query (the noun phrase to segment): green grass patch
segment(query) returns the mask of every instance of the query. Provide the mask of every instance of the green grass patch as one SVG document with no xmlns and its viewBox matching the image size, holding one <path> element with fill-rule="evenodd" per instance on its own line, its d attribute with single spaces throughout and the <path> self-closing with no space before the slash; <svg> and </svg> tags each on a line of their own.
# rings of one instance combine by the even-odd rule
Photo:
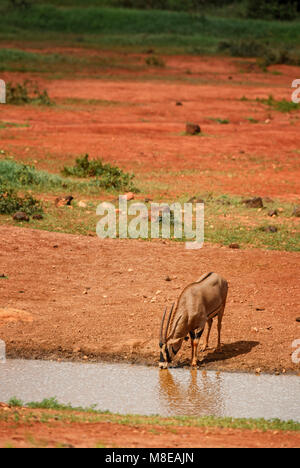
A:
<svg viewBox="0 0 300 468">
<path fill-rule="evenodd" d="M 217 123 L 222 124 L 228 124 L 231 122 L 227 119 L 218 118 L 214 118 L 210 117 L 209 119 Z"/>
<path fill-rule="evenodd" d="M 29 126 L 29 124 L 25 123 L 27 124 L 11 123 L 13 122 L 0 121 L 0 129 L 20 128 L 28 128 Z"/>
<path fill-rule="evenodd" d="M 30 424 L 33 419 L 40 418 L 40 422 L 47 422 L 54 418 L 63 421 L 75 422 L 84 421 L 94 423 L 103 421 L 132 426 L 141 425 L 153 425 L 172 428 L 176 426 L 187 427 L 216 427 L 225 428 L 270 431 L 278 430 L 283 431 L 300 431 L 300 423 L 291 420 L 285 421 L 278 419 L 267 420 L 263 418 L 254 419 L 225 417 L 205 416 L 201 417 L 187 416 L 170 417 L 168 418 L 157 416 L 125 415 L 113 414 L 108 411 L 104 411 L 96 410 L 95 407 L 83 408 L 74 408 L 70 405 L 61 404 L 54 398 L 47 399 L 40 402 L 32 402 L 25 405 L 18 399 L 14 398 L 8 403 L 15 407 L 26 407 L 34 409 L 48 409 L 60 411 L 60 413 L 43 413 L 39 415 L 37 413 L 25 414 L 17 414 L 22 421 Z M 0 418 L 8 420 L 7 412 L 0 412 Z"/>
<path fill-rule="evenodd" d="M 109 191 L 124 190 L 138 191 L 133 184 L 133 180 L 134 176 L 126 173 L 117 167 L 102 163 L 100 160 L 88 161 L 88 155 L 85 156 L 77 159 L 74 168 L 64 168 L 63 173 L 69 175 L 69 178 L 54 174 L 51 174 L 46 171 L 38 170 L 33 166 L 17 162 L 12 159 L 4 159 L 0 160 L 0 183 L 11 186 L 16 189 L 32 189 L 38 192 L 65 192 L 66 190 L 89 194 L 96 194 L 103 190 Z M 70 177 L 79 178 L 84 178 L 91 177 L 91 180 L 72 180 Z"/>
<path fill-rule="evenodd" d="M 271 95 L 266 99 L 256 98 L 256 102 L 262 103 L 270 108 L 283 113 L 286 113 L 294 111 L 300 110 L 300 105 L 291 101 L 287 101 L 286 99 L 278 100 L 277 100 Z"/>
<path fill-rule="evenodd" d="M 300 35 L 299 21 L 288 22 L 284 21 L 268 21 L 259 19 L 229 18 L 230 10 L 223 17 L 214 15 L 215 8 L 211 8 L 209 13 L 203 15 L 203 7 L 200 12 L 145 10 L 103 7 L 98 4 L 91 3 L 84 5 L 80 2 L 69 2 L 67 7 L 39 3 L 27 9 L 8 8 L 7 2 L 3 1 L 0 7 L 0 11 L 5 19 L 1 28 L 0 37 L 7 40 L 13 39 L 17 36 L 21 40 L 55 42 L 61 42 L 83 46 L 96 45 L 107 47 L 129 48 L 142 51 L 146 48 L 154 47 L 169 53 L 176 52 L 195 54 L 214 54 L 218 52 L 220 42 L 228 41 L 231 47 L 238 41 L 256 41 L 275 51 L 283 46 L 286 50 L 292 49 L 296 57 L 299 51 Z M 245 56 L 242 45 L 235 55 L 241 53 Z"/>
</svg>

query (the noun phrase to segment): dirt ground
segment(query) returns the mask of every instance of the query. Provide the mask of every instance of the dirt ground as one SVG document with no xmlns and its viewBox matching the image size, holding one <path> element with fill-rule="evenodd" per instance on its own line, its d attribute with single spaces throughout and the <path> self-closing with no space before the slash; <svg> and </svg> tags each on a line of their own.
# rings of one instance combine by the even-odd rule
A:
<svg viewBox="0 0 300 468">
<path fill-rule="evenodd" d="M 133 172 L 145 181 L 150 194 L 173 197 L 190 192 L 192 186 L 194 193 L 209 191 L 245 195 L 256 195 L 281 198 L 287 201 L 299 202 L 299 120 L 298 113 L 280 113 L 260 103 L 255 102 L 256 98 L 267 98 L 271 94 L 277 99 L 291 100 L 291 83 L 299 73 L 299 67 L 277 66 L 264 73 L 250 60 L 202 57 L 164 57 L 166 68 L 153 67 L 145 71 L 133 71 L 122 69 L 86 71 L 84 76 L 78 75 L 57 80 L 44 78 L 36 74 L 27 75 L 40 83 L 41 89 L 46 88 L 57 105 L 51 108 L 44 108 L 33 106 L 1 106 L 0 118 L 9 122 L 30 124 L 28 128 L 11 128 L 1 131 L 1 149 L 12 152 L 21 159 L 33 161 L 37 167 L 57 172 L 67 163 L 73 162 L 76 155 L 89 153 L 90 157 L 100 157 Z M 201 125 L 202 137 L 184 136 L 186 122 L 195 122 Z M 4 81 L 20 81 L 25 78 L 22 74 L 3 72 Z M 69 50 L 56 48 L 56 52 L 85 55 L 92 52 L 73 49 Z M 228 124 L 221 125 L 216 119 L 229 120 Z M 176 178 L 176 185 L 170 177 L 170 171 Z"/>
<path fill-rule="evenodd" d="M 110 422 L 74 422 L 66 421 L 62 412 L 52 411 L 53 417 L 45 423 L 41 419 L 43 414 L 50 414 L 49 410 L 18 409 L 3 407 L 0 411 L 1 416 L 8 419 L 0 423 L 0 448 L 93 448 L 97 447 L 114 448 L 188 448 L 299 448 L 300 444 L 300 433 L 290 431 L 267 431 L 210 427 L 185 427 L 177 426 L 117 424 Z M 23 421 L 30 413 L 30 422 Z M 61 416 L 64 421 L 59 421 Z M 77 417 L 81 415 L 76 413 Z"/>
<path fill-rule="evenodd" d="M 92 359 L 126 360 L 156 365 L 158 358 L 158 339 L 161 316 L 166 305 L 171 306 L 184 286 L 198 278 L 203 272 L 216 271 L 229 281 L 229 294 L 223 323 L 222 352 L 218 354 L 214 350 L 216 343 L 216 326 L 214 326 L 209 349 L 203 354 L 199 352 L 199 358 L 205 358 L 201 365 L 208 369 L 254 371 L 258 368 L 268 372 L 299 372 L 299 365 L 292 362 L 292 342 L 299 338 L 298 307 L 300 297 L 298 285 L 299 253 L 254 250 L 237 250 L 207 244 L 201 250 L 187 251 L 182 244 L 163 241 L 113 240 L 53 233 L 14 227 L 0 226 L 0 236 L 2 248 L 0 253 L 2 265 L 8 278 L 0 281 L 1 294 L 0 331 L 10 357 L 62 359 Z M 189 364 L 190 344 L 186 343 L 178 355 L 177 365 Z M 10 309 L 23 310 L 24 316 L 18 314 Z"/>
<path fill-rule="evenodd" d="M 183 244 L 165 241 L 101 240 L 97 238 L 46 232 L 2 225 L 0 229 L 0 272 L 9 278 L 0 278 L 0 338 L 6 342 L 8 356 L 13 358 L 127 361 L 157 365 L 159 325 L 164 308 L 175 301 L 183 287 L 205 272 L 216 271 L 229 280 L 229 293 L 223 324 L 221 353 L 215 353 L 216 329 L 214 324 L 209 350 L 199 354 L 199 368 L 220 370 L 300 374 L 299 364 L 292 363 L 293 341 L 300 339 L 299 306 L 299 253 L 259 250 L 235 250 L 206 243 L 200 251 L 186 251 Z M 30 126 L 1 129 L 1 149 L 18 159 L 34 163 L 36 167 L 57 173 L 79 155 L 87 153 L 135 173 L 137 180 L 144 183 L 143 196 L 169 198 L 206 192 L 271 197 L 300 204 L 299 169 L 299 113 L 279 113 L 254 100 L 272 95 L 277 99 L 291 99 L 291 83 L 299 74 L 299 67 L 273 66 L 264 74 L 251 60 L 165 56 L 166 67 L 137 71 L 118 69 L 79 74 L 71 78 L 51 79 L 45 75 L 26 75 L 38 80 L 58 105 L 50 108 L 31 106 L 0 106 L 0 120 Z M 150 447 L 252 447 L 299 446 L 299 434 L 220 429 L 176 428 L 175 434 L 165 428 L 120 426 L 109 423 L 86 424 L 74 423 L 67 426 L 54 420 L 50 425 L 36 423 L 30 426 L 2 422 L 0 426 L 0 445 L 26 446 L 43 445 Z M 185 136 L 185 124 L 190 121 L 199 123 L 203 132 L 200 137 Z M 185 343 L 175 362 L 176 366 L 189 365 L 190 343 Z M 56 52 L 84 55 L 97 52 L 57 48 Z M 2 73 L 4 81 L 24 79 L 22 73 Z M 230 123 L 222 125 L 215 119 L 227 119 Z"/>
</svg>

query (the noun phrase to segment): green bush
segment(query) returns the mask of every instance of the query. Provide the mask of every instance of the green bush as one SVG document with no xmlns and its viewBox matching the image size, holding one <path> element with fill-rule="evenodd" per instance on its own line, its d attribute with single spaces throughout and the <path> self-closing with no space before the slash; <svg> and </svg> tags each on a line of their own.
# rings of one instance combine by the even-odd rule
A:
<svg viewBox="0 0 300 468">
<path fill-rule="evenodd" d="M 0 214 L 12 214 L 18 211 L 24 212 L 28 215 L 38 214 L 42 214 L 43 210 L 41 202 L 33 198 L 30 194 L 26 194 L 22 197 L 18 196 L 18 194 L 12 186 L 7 185 L 0 180 Z"/>
<path fill-rule="evenodd" d="M 288 20 L 292 20 L 296 18 L 298 5 L 296 0 L 281 1 L 279 0 L 248 0 L 247 5 L 246 15 L 248 18 L 259 19 L 271 19 Z"/>
<path fill-rule="evenodd" d="M 263 43 L 252 39 L 240 39 L 242 40 L 221 41 L 218 46 L 218 51 L 226 53 L 233 57 L 242 57 L 247 58 L 254 57 L 258 58 L 258 65 L 263 68 L 266 68 L 271 65 L 278 64 L 294 65 L 296 66 L 300 65 L 300 59 L 299 55 L 292 51 L 282 48 L 274 49 Z"/>
<path fill-rule="evenodd" d="M 95 179 L 94 184 L 100 188 L 118 190 L 126 190 L 137 191 L 133 184 L 134 175 L 124 172 L 119 168 L 108 163 L 103 163 L 100 159 L 89 161 L 89 155 L 87 154 L 84 156 L 76 159 L 75 166 L 71 167 L 65 167 L 62 171 L 62 175 L 83 178 L 94 177 Z"/>
<path fill-rule="evenodd" d="M 6 88 L 6 104 L 20 105 L 33 103 L 35 104 L 49 106 L 53 104 L 46 90 L 40 91 L 38 84 L 33 82 L 29 80 L 25 80 L 21 85 L 21 83 L 13 84 L 11 82 L 7 83 Z"/>
</svg>

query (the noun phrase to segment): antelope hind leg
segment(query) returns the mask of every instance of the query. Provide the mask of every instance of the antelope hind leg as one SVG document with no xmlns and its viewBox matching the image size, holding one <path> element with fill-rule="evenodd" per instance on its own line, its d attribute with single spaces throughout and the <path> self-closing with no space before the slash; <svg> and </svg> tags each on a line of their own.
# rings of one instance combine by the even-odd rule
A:
<svg viewBox="0 0 300 468">
<path fill-rule="evenodd" d="M 206 336 L 205 341 L 201 348 L 200 347 L 201 352 L 204 352 L 208 347 L 210 334 L 213 322 L 213 320 L 212 319 L 208 319 L 207 323 L 208 325 L 207 335 Z"/>
<path fill-rule="evenodd" d="M 221 352 L 221 336 L 222 322 L 225 306 L 226 305 L 224 305 L 218 314 L 218 325 L 217 323 L 218 331 L 218 342 L 216 350 L 217 352 Z"/>
</svg>

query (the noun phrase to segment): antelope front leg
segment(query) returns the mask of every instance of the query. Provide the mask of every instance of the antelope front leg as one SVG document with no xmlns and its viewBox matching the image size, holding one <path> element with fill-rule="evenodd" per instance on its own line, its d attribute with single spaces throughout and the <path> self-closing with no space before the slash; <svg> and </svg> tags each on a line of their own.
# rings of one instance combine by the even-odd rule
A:
<svg viewBox="0 0 300 468">
<path fill-rule="evenodd" d="M 197 350 L 199 342 L 200 339 L 204 330 L 203 328 L 202 330 L 195 333 L 190 331 L 192 350 L 192 360 L 191 365 L 194 367 L 198 366 L 197 365 Z M 192 337 L 193 335 L 193 339 Z"/>
</svg>

